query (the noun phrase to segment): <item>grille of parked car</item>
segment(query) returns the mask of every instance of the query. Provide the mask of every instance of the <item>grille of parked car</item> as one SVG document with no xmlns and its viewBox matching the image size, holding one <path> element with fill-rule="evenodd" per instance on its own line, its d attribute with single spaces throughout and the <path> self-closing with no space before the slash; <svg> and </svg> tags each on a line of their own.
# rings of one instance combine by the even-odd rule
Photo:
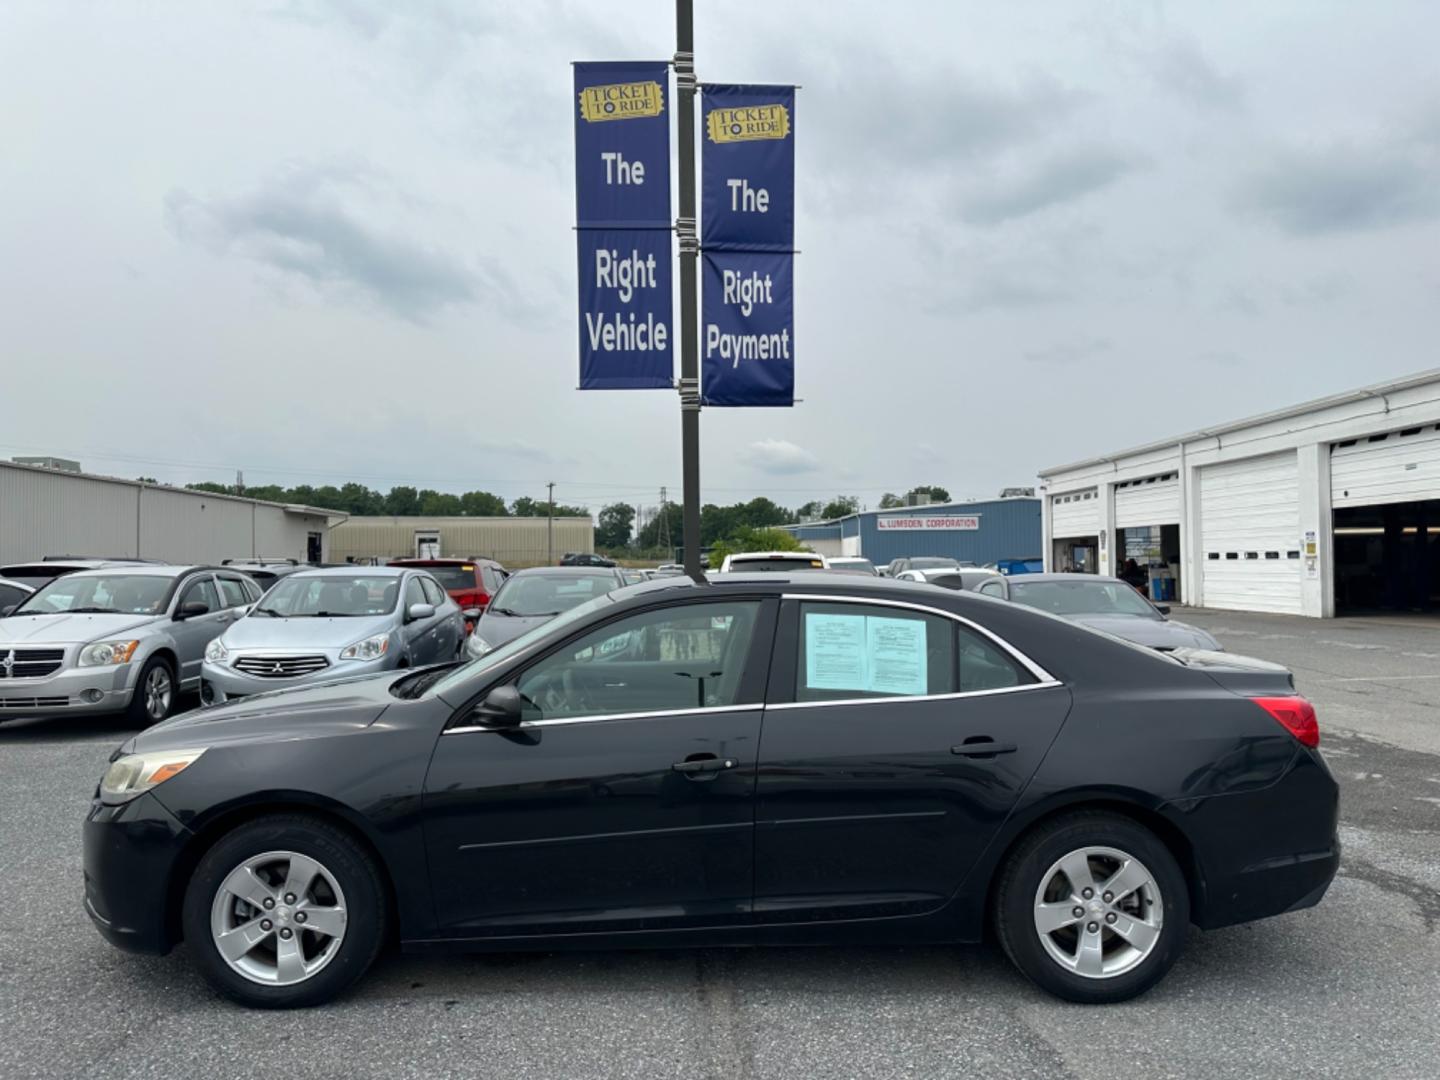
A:
<svg viewBox="0 0 1440 1080">
<path fill-rule="evenodd" d="M 235 660 L 232 665 L 235 670 L 253 676 L 268 678 L 288 678 L 311 674 L 328 667 L 328 660 L 322 655 L 306 655 L 304 656 L 264 656 L 242 657 Z"/>
<path fill-rule="evenodd" d="M 32 649 L 0 649 L 0 678 L 31 678 L 48 676 L 61 668 L 64 656 L 63 648 L 36 648 Z"/>
<path fill-rule="evenodd" d="M 0 710 L 14 710 L 65 707 L 71 703 L 67 696 L 48 696 L 44 697 L 14 698 L 0 698 Z"/>
</svg>

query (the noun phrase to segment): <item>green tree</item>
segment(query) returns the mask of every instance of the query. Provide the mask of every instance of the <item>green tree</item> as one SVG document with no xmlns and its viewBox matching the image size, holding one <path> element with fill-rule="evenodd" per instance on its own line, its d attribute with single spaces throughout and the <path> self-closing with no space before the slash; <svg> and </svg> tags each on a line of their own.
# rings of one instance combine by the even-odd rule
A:
<svg viewBox="0 0 1440 1080">
<path fill-rule="evenodd" d="M 821 516 L 825 504 L 820 500 L 813 500 L 800 506 L 796 512 L 798 520 L 802 520 Z"/>
<path fill-rule="evenodd" d="M 857 512 L 859 508 L 859 499 L 854 496 L 838 496 L 826 505 L 821 512 L 821 516 L 826 519 L 839 518 Z"/>
<path fill-rule="evenodd" d="M 394 486 L 384 498 L 384 511 L 389 514 L 399 516 L 413 516 L 419 514 L 419 496 L 415 488 L 410 486 Z"/>
<path fill-rule="evenodd" d="M 511 503 L 512 514 L 519 517 L 547 517 L 550 512 L 550 504 L 544 500 L 536 500 L 524 495 Z M 588 508 L 556 503 L 554 507 L 554 517 L 590 517 Z"/>
<path fill-rule="evenodd" d="M 760 551 L 806 551 L 811 550 L 787 531 L 779 528 L 754 528 L 746 526 L 739 529 L 735 535 L 712 545 L 710 552 L 710 565 L 717 568 L 727 555 Z"/>
<path fill-rule="evenodd" d="M 929 495 L 933 503 L 945 503 L 950 501 L 950 494 L 947 489 L 936 485 L 922 485 L 911 489 L 910 495 Z"/>
<path fill-rule="evenodd" d="M 383 498 L 380 494 L 357 482 L 348 482 L 341 487 L 339 492 L 342 508 L 352 515 L 363 516 L 381 513 L 383 508 Z"/>
<path fill-rule="evenodd" d="M 636 540 L 636 546 L 643 549 L 652 549 L 660 547 L 667 534 L 671 545 L 678 546 L 682 541 L 682 509 L 680 505 L 667 502 L 641 529 Z"/>
<path fill-rule="evenodd" d="M 418 494 L 421 514 L 427 516 L 459 516 L 461 512 L 461 501 L 459 496 L 452 494 L 438 492 L 431 489 L 423 489 Z"/>
<path fill-rule="evenodd" d="M 507 516 L 509 512 L 503 499 L 496 495 L 483 491 L 470 491 L 460 495 L 461 512 L 468 516 L 488 516 L 492 517 Z"/>
<path fill-rule="evenodd" d="M 233 489 L 231 486 L 212 482 L 198 482 L 185 485 L 186 489 L 216 494 L 233 494 Z"/>
<path fill-rule="evenodd" d="M 879 502 L 879 509 L 888 509 L 902 507 L 906 504 L 903 497 L 886 491 L 882 496 Z"/>
<path fill-rule="evenodd" d="M 635 507 L 623 502 L 619 502 L 603 507 L 598 516 L 598 525 L 595 531 L 594 540 L 596 547 L 611 550 L 625 547 L 629 542 L 635 514 Z"/>
</svg>

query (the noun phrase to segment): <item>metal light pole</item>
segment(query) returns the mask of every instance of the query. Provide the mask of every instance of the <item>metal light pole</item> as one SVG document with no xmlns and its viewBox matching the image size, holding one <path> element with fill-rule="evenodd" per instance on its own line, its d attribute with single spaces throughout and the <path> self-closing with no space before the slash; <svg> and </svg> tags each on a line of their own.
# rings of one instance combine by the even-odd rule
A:
<svg viewBox="0 0 1440 1080">
<path fill-rule="evenodd" d="M 679 215 L 675 224 L 679 246 L 681 306 L 680 318 L 682 451 L 683 511 L 683 566 L 691 578 L 701 576 L 700 529 L 700 387 L 698 346 L 697 267 L 699 244 L 697 228 L 694 120 L 697 83 L 694 71 L 693 40 L 693 0 L 676 0 L 677 45 L 674 60 L 677 90 L 678 161 L 679 173 Z"/>
<path fill-rule="evenodd" d="M 548 511 L 547 524 L 547 564 L 554 565 L 553 551 L 554 549 L 553 540 L 554 508 L 553 488 L 555 486 L 554 482 L 547 482 Z"/>
</svg>

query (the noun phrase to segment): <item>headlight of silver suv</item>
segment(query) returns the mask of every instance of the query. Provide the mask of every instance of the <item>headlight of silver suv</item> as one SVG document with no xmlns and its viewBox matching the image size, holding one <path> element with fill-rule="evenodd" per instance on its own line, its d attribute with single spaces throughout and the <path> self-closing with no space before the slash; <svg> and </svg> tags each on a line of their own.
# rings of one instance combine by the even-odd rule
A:
<svg viewBox="0 0 1440 1080">
<path fill-rule="evenodd" d="M 352 644 L 341 651 L 338 657 L 342 660 L 356 660 L 367 661 L 377 659 L 383 656 L 388 650 L 390 638 L 388 633 L 381 633 Z"/>
<path fill-rule="evenodd" d="M 228 651 L 218 636 L 208 644 L 204 656 L 207 662 L 218 664 L 224 663 L 228 656 Z"/>
<path fill-rule="evenodd" d="M 99 642 L 90 644 L 81 649 L 78 656 L 78 665 L 82 667 L 120 665 L 130 662 L 140 642 L 136 640 Z"/>
<path fill-rule="evenodd" d="M 100 784 L 102 801 L 111 804 L 120 804 L 130 801 L 178 774 L 194 762 L 205 752 L 204 748 L 143 753 L 123 756 L 110 765 Z"/>
</svg>

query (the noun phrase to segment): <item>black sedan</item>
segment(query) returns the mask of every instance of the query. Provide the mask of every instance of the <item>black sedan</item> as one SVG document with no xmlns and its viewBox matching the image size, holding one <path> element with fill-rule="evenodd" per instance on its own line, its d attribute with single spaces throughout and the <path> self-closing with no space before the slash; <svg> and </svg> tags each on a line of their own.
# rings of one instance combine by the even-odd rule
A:
<svg viewBox="0 0 1440 1080">
<path fill-rule="evenodd" d="M 470 663 L 368 676 L 201 709 L 142 732 L 115 752 L 84 827 L 85 907 L 103 936 L 124 948 L 163 953 L 179 940 L 218 991 L 248 1005 L 276 1007 L 322 1003 L 359 979 L 388 939 L 415 951 L 866 942 L 976 942 L 990 926 L 1017 967 L 1047 991 L 1080 1002 L 1113 1002 L 1145 992 L 1175 963 L 1191 923 L 1209 929 L 1308 907 L 1320 901 L 1338 867 L 1337 786 L 1319 753 L 1315 714 L 1282 667 L 1209 653 L 1183 662 L 1023 607 L 938 588 L 820 573 L 661 579 L 593 599 Z"/>
</svg>

